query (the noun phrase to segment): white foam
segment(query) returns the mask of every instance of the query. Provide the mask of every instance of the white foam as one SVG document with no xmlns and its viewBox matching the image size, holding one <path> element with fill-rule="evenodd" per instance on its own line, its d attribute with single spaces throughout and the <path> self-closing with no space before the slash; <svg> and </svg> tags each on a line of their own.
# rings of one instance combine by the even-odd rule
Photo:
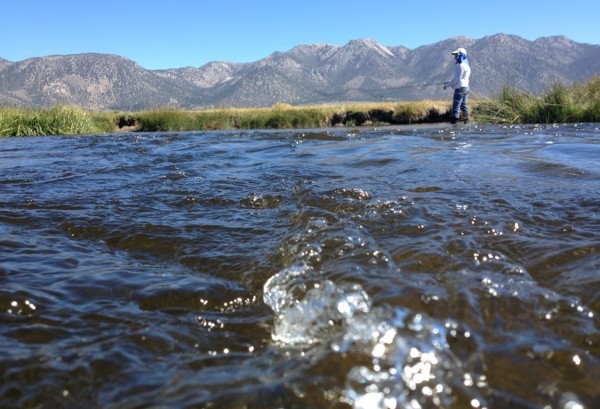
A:
<svg viewBox="0 0 600 409">
<path fill-rule="evenodd" d="M 340 354 L 345 359 L 356 360 L 356 365 L 346 373 L 346 385 L 340 400 L 350 403 L 355 409 L 370 408 L 394 409 L 398 408 L 447 407 L 452 405 L 458 395 L 466 396 L 480 403 L 480 407 L 486 406 L 483 390 L 488 386 L 480 370 L 484 367 L 472 332 L 453 321 L 439 321 L 424 314 L 386 305 L 375 306 L 364 288 L 358 283 L 339 280 L 339 272 L 334 275 L 336 282 L 328 272 L 320 270 L 328 265 L 337 268 L 333 260 L 353 256 L 352 252 L 335 251 L 360 242 L 360 254 L 374 254 L 382 251 L 370 237 L 357 237 L 361 230 L 353 229 L 352 234 L 326 225 L 315 230 L 312 224 L 308 223 L 307 231 L 294 237 L 282 250 L 293 264 L 274 275 L 264 284 L 263 300 L 276 313 L 271 335 L 276 344 L 301 351 L 317 346 L 328 353 L 321 355 Z M 312 248 L 319 254 L 326 252 L 327 264 L 320 263 L 305 248 Z M 466 348 L 461 348 L 455 353 L 447 342 L 449 336 Z M 337 246 L 324 247 L 322 243 L 330 242 L 333 237 Z M 345 279 L 361 277 L 360 273 L 353 271 Z"/>
</svg>

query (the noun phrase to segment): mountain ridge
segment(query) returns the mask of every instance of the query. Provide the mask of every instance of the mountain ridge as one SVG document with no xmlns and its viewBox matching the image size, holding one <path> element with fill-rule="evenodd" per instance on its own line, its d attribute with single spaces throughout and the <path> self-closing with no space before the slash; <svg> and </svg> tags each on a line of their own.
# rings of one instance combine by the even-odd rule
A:
<svg viewBox="0 0 600 409">
<path fill-rule="evenodd" d="M 342 46 L 327 44 L 301 44 L 285 52 L 275 51 L 257 62 L 243 63 L 215 61 L 196 67 L 149 70 L 124 57 L 112 54 L 88 53 L 39 57 L 13 62 L 0 58 L 0 104 L 24 107 L 46 107 L 56 105 L 75 105 L 94 110 L 138 110 L 162 107 L 195 108 L 220 107 L 260 107 L 283 103 L 295 105 L 363 101 L 436 99 L 448 99 L 452 96 L 438 85 L 451 77 L 453 65 L 451 52 L 459 46 L 467 48 L 473 69 L 471 86 L 474 96 L 490 97 L 508 85 L 525 92 L 542 93 L 555 83 L 570 84 L 585 81 L 600 73 L 600 46 L 576 42 L 564 36 L 543 37 L 530 41 L 515 35 L 500 33 L 478 39 L 459 36 L 411 49 L 403 46 L 386 46 L 371 38 L 354 39 Z"/>
</svg>

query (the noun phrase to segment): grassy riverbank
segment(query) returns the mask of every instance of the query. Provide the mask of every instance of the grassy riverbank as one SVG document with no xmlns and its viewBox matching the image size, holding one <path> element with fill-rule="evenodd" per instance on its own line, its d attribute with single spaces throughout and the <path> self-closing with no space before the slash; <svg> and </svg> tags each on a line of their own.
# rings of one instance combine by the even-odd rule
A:
<svg viewBox="0 0 600 409">
<path fill-rule="evenodd" d="M 417 102 L 395 102 L 376 103 L 332 104 L 313 106 L 294 106 L 279 103 L 270 108 L 234 108 L 191 111 L 164 109 L 145 111 L 128 114 L 129 123 L 143 131 L 179 131 L 233 129 L 273 129 L 318 128 L 337 126 L 357 126 L 391 124 L 427 123 L 444 121 L 449 104 L 445 101 L 419 101 Z"/>
<path fill-rule="evenodd" d="M 537 96 L 520 92 L 509 87 L 505 87 L 499 95 L 491 99 L 479 101 L 475 110 L 476 117 L 478 121 L 490 123 L 564 123 L 587 122 L 600 122 L 600 75 L 587 82 L 568 87 L 558 84 L 554 85 L 545 95 Z"/>
<path fill-rule="evenodd" d="M 398 102 L 364 103 L 310 106 L 294 106 L 279 103 L 269 108 L 231 108 L 196 110 L 185 110 L 168 108 L 133 112 L 98 112 L 86 111 L 76 107 L 58 107 L 42 109 L 0 108 L 0 136 L 66 135 L 104 133 L 130 131 L 148 132 L 163 131 L 196 131 L 211 130 L 319 128 L 337 126 L 354 126 L 442 122 L 446 119 L 449 103 L 445 101 L 419 101 L 417 102 Z"/>
<path fill-rule="evenodd" d="M 67 135 L 115 132 L 118 114 L 99 113 L 87 111 L 77 107 L 67 106 L 58 106 L 47 109 L 6 108 L 0 106 L 0 136 L 26 136 L 49 135 Z"/>
<path fill-rule="evenodd" d="M 61 106 L 45 109 L 0 108 L 0 136 L 64 135 L 106 133 L 122 131 L 192 131 L 242 129 L 319 128 L 335 126 L 396 125 L 400 124 L 433 123 L 447 121 L 451 101 L 390 102 L 373 103 L 333 104 L 314 106 L 293 106 L 286 104 L 277 104 L 270 108 L 230 108 L 199 110 L 161 109 L 132 112 L 98 112 L 86 111 L 77 107 Z M 471 99 L 472 118 L 475 122 L 492 123 L 553 123 L 576 122 L 600 122 L 600 75 L 587 83 L 566 87 L 556 84 L 546 94 L 539 96 L 519 92 L 507 87 L 498 95 L 489 99 Z"/>
</svg>

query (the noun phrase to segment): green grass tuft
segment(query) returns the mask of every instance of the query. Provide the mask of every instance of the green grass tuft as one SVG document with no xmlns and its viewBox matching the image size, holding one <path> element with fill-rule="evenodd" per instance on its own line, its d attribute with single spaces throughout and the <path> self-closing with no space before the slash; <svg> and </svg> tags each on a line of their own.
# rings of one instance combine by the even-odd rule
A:
<svg viewBox="0 0 600 409">
<path fill-rule="evenodd" d="M 560 84 L 555 84 L 546 94 L 539 96 L 519 92 L 509 87 L 505 87 L 500 94 L 491 99 L 478 102 L 474 112 L 479 121 L 493 123 L 562 123 L 585 122 L 598 122 L 600 118 L 600 75 L 584 84 L 578 84 L 570 87 L 566 87 Z"/>
<path fill-rule="evenodd" d="M 109 117 L 106 116 L 102 117 L 72 106 L 57 106 L 47 109 L 0 108 L 0 136 L 24 136 L 89 134 L 109 131 L 114 128 Z"/>
</svg>

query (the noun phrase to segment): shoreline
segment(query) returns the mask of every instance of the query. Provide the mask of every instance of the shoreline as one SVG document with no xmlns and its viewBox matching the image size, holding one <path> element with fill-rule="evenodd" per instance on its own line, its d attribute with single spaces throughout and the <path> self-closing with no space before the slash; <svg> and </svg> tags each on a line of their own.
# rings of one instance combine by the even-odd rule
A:
<svg viewBox="0 0 600 409">
<path fill-rule="evenodd" d="M 110 112 L 95 112 L 72 106 L 57 106 L 49 108 L 28 108 L 0 107 L 0 137 L 22 136 L 102 134 L 134 132 L 239 130 L 264 129 L 310 129 L 321 128 L 442 124 L 449 121 L 452 100 L 423 100 L 419 101 L 397 101 L 331 104 L 308 106 L 294 106 L 283 103 L 276 104 L 269 108 L 215 108 L 204 110 L 187 110 L 172 108 L 162 108 L 133 112 L 116 111 Z M 475 123 L 507 124 L 600 122 L 600 75 L 588 82 L 567 87 L 557 84 L 542 96 L 522 93 L 509 87 L 505 88 L 501 94 L 491 99 L 470 99 L 471 121 Z"/>
</svg>

